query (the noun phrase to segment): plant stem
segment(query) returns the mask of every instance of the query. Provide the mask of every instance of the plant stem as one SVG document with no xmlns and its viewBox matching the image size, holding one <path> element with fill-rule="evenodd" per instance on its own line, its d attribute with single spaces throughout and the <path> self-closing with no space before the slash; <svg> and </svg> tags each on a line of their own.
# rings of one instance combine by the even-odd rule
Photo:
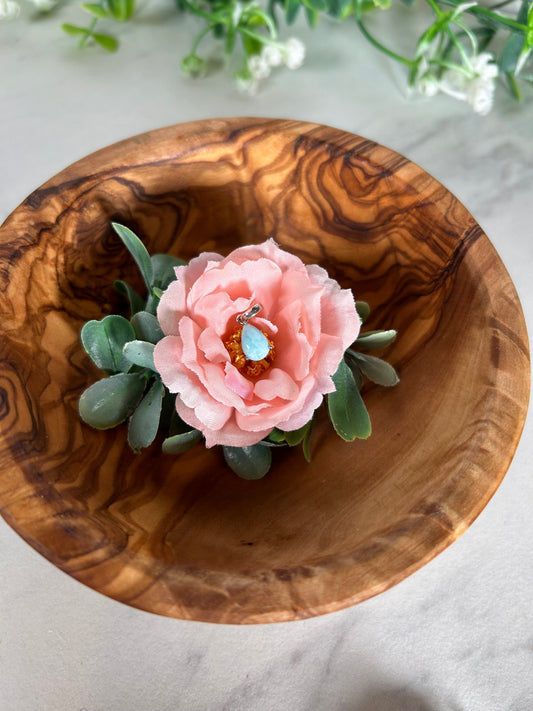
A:
<svg viewBox="0 0 533 711">
<path fill-rule="evenodd" d="M 355 12 L 355 20 L 360 30 L 367 40 L 376 48 L 391 58 L 407 66 L 411 69 L 414 70 L 418 64 L 418 60 L 411 60 L 396 53 L 386 47 L 373 37 L 366 28 L 361 19 L 361 4 L 360 0 L 357 0 Z"/>
<path fill-rule="evenodd" d="M 264 35 L 261 35 L 245 27 L 238 27 L 239 32 L 248 36 L 251 38 L 256 40 L 263 44 L 266 44 L 274 46 L 279 46 L 279 42 L 272 38 Z"/>
<path fill-rule="evenodd" d="M 209 24 L 205 29 L 201 31 L 194 41 L 190 54 L 195 55 L 197 49 L 203 38 L 213 30 L 213 25 Z"/>
<path fill-rule="evenodd" d="M 491 10 L 495 10 L 505 6 L 514 2 L 516 1 L 514 0 L 503 0 L 503 1 L 489 7 L 488 9 Z"/>
<path fill-rule="evenodd" d="M 435 1 L 436 0 L 426 0 L 426 1 L 434 11 L 437 18 L 440 18 L 443 14 L 442 12 Z"/>
<path fill-rule="evenodd" d="M 90 25 L 87 29 L 87 34 L 84 35 L 80 40 L 79 45 L 78 45 L 80 49 L 83 48 L 88 40 L 93 34 L 94 29 L 98 21 L 99 20 L 95 17 L 92 21 Z"/>
<path fill-rule="evenodd" d="M 189 9 L 192 13 L 205 19 L 211 22 L 214 20 L 212 15 L 201 10 L 197 8 L 197 7 L 187 0 L 181 0 L 184 6 Z"/>
<path fill-rule="evenodd" d="M 517 29 L 527 33 L 528 28 L 527 26 L 518 22 L 500 15 L 480 6 L 472 6 L 464 11 L 477 15 L 481 15 L 508 26 L 508 27 Z M 456 7 L 459 3 L 455 0 L 439 0 L 444 4 L 449 6 Z"/>
</svg>

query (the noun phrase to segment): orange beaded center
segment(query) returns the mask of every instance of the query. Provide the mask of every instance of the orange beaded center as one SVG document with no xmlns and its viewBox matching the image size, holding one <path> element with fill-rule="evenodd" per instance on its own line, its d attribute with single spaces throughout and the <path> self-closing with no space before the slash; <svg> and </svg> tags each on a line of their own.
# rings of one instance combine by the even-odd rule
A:
<svg viewBox="0 0 533 711">
<path fill-rule="evenodd" d="M 238 325 L 228 338 L 224 342 L 225 347 L 230 355 L 232 364 L 244 375 L 248 377 L 257 377 L 267 370 L 271 365 L 275 357 L 275 349 L 273 341 L 269 338 L 267 334 L 261 331 L 268 341 L 270 348 L 269 352 L 262 360 L 256 361 L 248 360 L 244 354 L 242 349 L 241 342 L 242 325 Z"/>
</svg>

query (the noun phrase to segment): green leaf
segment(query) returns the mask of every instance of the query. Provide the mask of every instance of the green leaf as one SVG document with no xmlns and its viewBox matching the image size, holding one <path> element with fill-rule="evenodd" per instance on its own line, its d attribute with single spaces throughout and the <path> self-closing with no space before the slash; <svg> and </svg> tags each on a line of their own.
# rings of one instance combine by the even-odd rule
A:
<svg viewBox="0 0 533 711">
<path fill-rule="evenodd" d="M 522 94 L 519 86 L 515 76 L 513 72 L 506 72 L 505 76 L 508 82 L 511 93 L 517 101 L 522 101 Z"/>
<path fill-rule="evenodd" d="M 301 0 L 284 0 L 285 15 L 286 21 L 289 25 L 293 24 L 296 19 L 302 5 Z"/>
<path fill-rule="evenodd" d="M 363 323 L 367 320 L 370 314 L 371 309 L 368 303 L 364 301 L 356 301 L 356 309 L 360 318 Z"/>
<path fill-rule="evenodd" d="M 355 361 L 361 370 L 371 381 L 383 386 L 395 386 L 399 381 L 398 375 L 392 365 L 381 359 L 369 355 L 356 352 L 349 349 L 349 357 Z"/>
<path fill-rule="evenodd" d="M 114 283 L 114 288 L 129 299 L 131 313 L 132 317 L 136 313 L 144 309 L 144 300 L 127 282 L 120 280 L 116 280 Z"/>
<path fill-rule="evenodd" d="M 139 366 L 143 368 L 147 368 L 155 372 L 156 370 L 154 363 L 153 355 L 155 347 L 153 343 L 139 340 L 132 340 L 124 345 L 123 350 L 124 357 L 131 363 Z"/>
<path fill-rule="evenodd" d="M 148 290 L 150 291 L 153 281 L 153 270 L 150 256 L 146 248 L 140 239 L 129 228 L 117 223 L 112 223 L 113 228 L 124 244 L 134 259 L 142 275 Z"/>
<path fill-rule="evenodd" d="M 120 373 L 97 381 L 82 393 L 79 402 L 79 413 L 82 420 L 93 427 L 99 429 L 107 429 L 115 426 L 126 420 L 138 404 L 143 394 L 146 382 L 144 375 L 139 373 Z"/>
<path fill-rule="evenodd" d="M 276 428 L 274 428 L 266 438 L 275 443 L 278 443 L 285 442 L 285 432 Z"/>
<path fill-rule="evenodd" d="M 89 33 L 88 29 L 77 26 L 67 23 L 61 24 L 61 29 L 67 34 L 71 36 L 76 36 L 83 35 L 87 36 Z"/>
<path fill-rule="evenodd" d="M 131 324 L 134 330 L 136 338 L 141 341 L 146 341 L 155 344 L 165 336 L 156 317 L 152 314 L 144 310 L 140 310 L 131 317 Z"/>
<path fill-rule="evenodd" d="M 109 35 L 98 33 L 93 33 L 92 36 L 95 42 L 97 42 L 101 47 L 107 51 L 112 52 L 116 52 L 118 48 L 119 44 L 117 39 Z"/>
<path fill-rule="evenodd" d="M 352 360 L 349 357 L 346 362 L 352 372 L 355 382 L 359 390 L 363 387 L 364 381 L 363 375 L 360 369 L 356 363 Z"/>
<path fill-rule="evenodd" d="M 296 430 L 290 431 L 285 431 L 284 433 L 287 444 L 292 447 L 300 444 L 304 439 L 307 433 L 311 426 L 312 420 L 311 420 L 302 427 Z"/>
<path fill-rule="evenodd" d="M 304 457 L 309 464 L 311 462 L 310 441 L 311 436 L 313 428 L 314 420 L 314 416 L 309 423 L 303 440 L 302 447 Z"/>
<path fill-rule="evenodd" d="M 523 55 L 529 51 L 528 42 L 528 37 L 518 33 L 511 33 L 506 42 L 502 51 L 499 64 L 501 72 L 505 74 L 511 73 L 516 74 L 519 63 L 523 59 Z M 521 11 L 520 10 L 518 22 L 526 23 L 527 9 L 524 15 L 523 9 L 525 3 L 523 3 Z"/>
<path fill-rule="evenodd" d="M 326 0 L 302 0 L 303 5 L 307 8 L 316 13 L 324 12 L 328 9 L 328 5 Z"/>
<path fill-rule="evenodd" d="M 308 23 L 311 28 L 315 28 L 317 25 L 319 17 L 319 13 L 315 11 L 309 7 L 304 7 Z"/>
<path fill-rule="evenodd" d="M 123 348 L 126 343 L 135 339 L 135 334 L 132 326 L 126 319 L 118 315 L 109 315 L 99 321 L 93 320 L 86 322 L 81 331 L 81 340 L 84 348 L 95 364 L 101 369 L 111 373 L 121 372 L 129 369 L 130 363 L 123 355 Z"/>
<path fill-rule="evenodd" d="M 397 333 L 395 330 L 379 330 L 375 331 L 370 331 L 361 334 L 354 343 L 354 346 L 358 346 L 370 350 L 380 349 L 390 345 L 395 340 Z"/>
<path fill-rule="evenodd" d="M 349 15 L 353 13 L 354 5 L 353 0 L 330 0 L 328 8 L 328 14 L 340 20 L 346 19 Z"/>
<path fill-rule="evenodd" d="M 106 9 L 101 4 L 97 3 L 84 3 L 80 6 L 83 10 L 91 14 L 95 17 L 99 19 L 104 19 L 108 17 L 108 13 Z"/>
<path fill-rule="evenodd" d="M 249 480 L 257 480 L 263 478 L 268 472 L 271 466 L 272 460 L 272 456 L 271 449 L 258 443 L 254 445 L 245 447 L 237 447 L 223 446 L 223 450 L 225 461 L 235 474 L 241 478 Z"/>
<path fill-rule="evenodd" d="M 152 286 L 159 288 L 164 291 L 172 281 L 176 281 L 175 267 L 182 266 L 188 264 L 183 260 L 168 254 L 154 254 L 151 258 L 153 277 Z"/>
<path fill-rule="evenodd" d="M 166 454 L 179 454 L 191 448 L 201 440 L 202 434 L 199 430 L 194 429 L 187 432 L 174 435 L 165 439 L 162 445 L 162 451 Z"/>
<path fill-rule="evenodd" d="M 329 416 L 337 434 L 347 441 L 352 441 L 356 438 L 367 439 L 371 433 L 371 425 L 369 416 L 352 373 L 347 364 L 342 360 L 333 378 L 337 390 L 329 394 L 327 400 Z"/>
<path fill-rule="evenodd" d="M 153 442 L 157 434 L 160 420 L 164 390 L 164 386 L 159 378 L 157 378 L 147 393 L 141 401 L 131 416 L 128 427 L 128 442 L 133 450 L 137 452 L 142 448 L 147 447 Z"/>
<path fill-rule="evenodd" d="M 110 12 L 113 18 L 121 22 L 124 22 L 130 19 L 134 12 L 135 8 L 135 0 L 107 0 Z"/>
</svg>

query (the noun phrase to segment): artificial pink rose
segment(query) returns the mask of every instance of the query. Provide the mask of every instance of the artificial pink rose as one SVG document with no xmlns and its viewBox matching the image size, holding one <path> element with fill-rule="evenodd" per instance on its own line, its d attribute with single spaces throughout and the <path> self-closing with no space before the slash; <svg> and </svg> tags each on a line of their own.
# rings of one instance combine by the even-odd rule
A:
<svg viewBox="0 0 533 711">
<path fill-rule="evenodd" d="M 240 447 L 253 445 L 269 434 L 274 427 L 287 431 L 299 429 L 309 421 L 325 395 L 335 390 L 332 376 L 336 371 L 345 351 L 359 335 L 360 323 L 351 291 L 342 288 L 318 265 L 306 266 L 299 258 L 280 249 L 272 239 L 260 244 L 237 248 L 226 257 L 213 253 L 202 253 L 187 265 L 175 268 L 176 280 L 171 283 L 161 298 L 157 315 L 165 337 L 157 343 L 154 353 L 155 365 L 169 391 L 177 394 L 176 409 L 182 420 L 204 433 L 207 448 L 217 444 Z M 275 354 L 270 368 L 257 377 L 246 377 L 233 363 L 224 342 L 237 326 L 236 317 L 256 304 L 260 304 L 263 310 L 250 321 L 274 342 Z"/>
</svg>

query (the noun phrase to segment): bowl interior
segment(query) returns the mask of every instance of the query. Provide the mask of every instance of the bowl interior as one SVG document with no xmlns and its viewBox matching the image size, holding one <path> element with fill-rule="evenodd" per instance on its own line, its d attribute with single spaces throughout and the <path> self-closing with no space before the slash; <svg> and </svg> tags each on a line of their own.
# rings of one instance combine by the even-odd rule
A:
<svg viewBox="0 0 533 711">
<path fill-rule="evenodd" d="M 332 610 L 364 599 L 398 582 L 453 541 L 483 508 L 503 477 L 518 441 L 527 406 L 529 379 L 527 336 L 513 284 L 480 227 L 457 200 L 425 172 L 397 154 L 367 140 L 326 127 L 287 121 L 235 119 L 192 123 L 156 131 L 107 148 L 71 166 L 34 193 L 4 224 L 0 243 L 4 301 L 2 305 L 0 399 L 1 454 L 0 507 L 4 516 L 32 545 L 65 571 L 111 597 L 163 615 L 222 622 L 281 621 Z M 176 458 L 160 454 L 158 444 L 136 456 L 128 450 L 124 428 L 98 433 L 79 422 L 76 405 L 81 391 L 99 375 L 81 349 L 78 335 L 85 320 L 128 310 L 111 284 L 123 278 L 141 287 L 135 265 L 110 227 L 110 221 L 122 222 L 141 235 L 151 253 L 168 252 L 187 259 L 205 250 L 226 254 L 237 246 L 271 238 L 309 263 L 319 263 L 344 286 L 373 307 L 368 328 L 396 328 L 400 337 L 385 353 L 400 373 L 401 384 L 392 390 L 368 386 L 364 393 L 374 429 L 370 440 L 344 444 L 322 417 L 312 437 L 312 463 L 306 465 L 300 451 L 276 452 L 273 471 L 258 483 L 239 480 L 225 467 L 220 450 L 198 447 Z"/>
</svg>

